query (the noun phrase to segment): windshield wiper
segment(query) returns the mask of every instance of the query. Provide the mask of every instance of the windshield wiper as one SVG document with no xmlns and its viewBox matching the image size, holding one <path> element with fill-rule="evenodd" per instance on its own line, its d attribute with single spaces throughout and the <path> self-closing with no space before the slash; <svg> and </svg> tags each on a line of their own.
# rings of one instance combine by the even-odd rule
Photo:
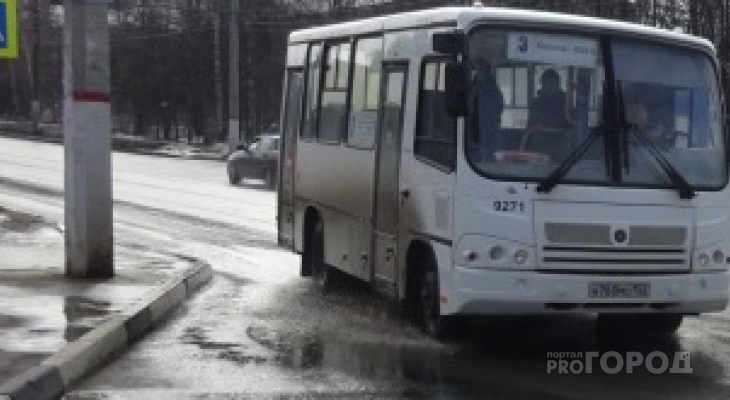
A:
<svg viewBox="0 0 730 400">
<path fill-rule="evenodd" d="M 576 150 L 571 153 L 547 178 L 540 182 L 536 189 L 538 193 L 550 193 L 575 165 L 590 148 L 598 138 L 602 136 L 603 128 L 597 128 L 580 144 Z"/>
<path fill-rule="evenodd" d="M 693 199 L 696 195 L 695 191 L 682 175 L 661 152 L 652 141 L 647 138 L 644 134 L 637 129 L 628 129 L 649 152 L 678 190 L 681 199 L 686 200 Z M 629 158 L 628 149 L 626 151 L 625 157 Z"/>
<path fill-rule="evenodd" d="M 622 81 L 617 80 L 616 91 L 618 106 L 619 129 L 618 130 L 619 136 L 618 140 L 620 143 L 620 151 L 627 156 L 624 157 L 624 172 L 629 175 L 630 171 L 630 157 L 628 157 L 629 146 L 628 131 L 630 126 L 627 120 L 623 91 Z"/>
</svg>

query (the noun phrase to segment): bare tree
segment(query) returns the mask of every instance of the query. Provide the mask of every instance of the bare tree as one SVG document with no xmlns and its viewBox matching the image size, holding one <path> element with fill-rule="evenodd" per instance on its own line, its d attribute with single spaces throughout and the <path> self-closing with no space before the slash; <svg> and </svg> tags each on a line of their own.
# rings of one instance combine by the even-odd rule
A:
<svg viewBox="0 0 730 400">
<path fill-rule="evenodd" d="M 111 13 L 113 111 L 117 129 L 163 139 L 203 137 L 208 143 L 220 138 L 219 120 L 227 118 L 228 64 L 218 62 L 228 51 L 228 35 L 216 36 L 217 30 L 227 32 L 229 17 L 219 8 L 222 0 L 118 0 L 118 5 Z M 287 36 L 291 30 L 391 13 L 448 5 L 470 5 L 474 0 L 242 0 L 241 22 L 242 32 L 240 80 L 242 84 L 241 110 L 243 130 L 251 135 L 268 129 L 278 120 Z M 705 37 L 716 45 L 723 69 L 723 78 L 728 81 L 730 67 L 730 0 L 609 0 L 595 1 L 573 0 L 480 0 L 486 6 L 511 7 L 554 11 L 616 19 L 687 32 Z M 46 11 L 41 14 L 42 24 L 41 98 L 44 108 L 58 112 L 61 102 L 61 41 L 59 11 Z M 19 60 L 0 62 L 0 90 L 10 95 L 0 97 L 0 115 L 28 119 L 31 99 L 31 74 L 27 46 L 22 46 Z M 21 16 L 21 31 L 26 37 L 30 16 L 25 13 Z"/>
</svg>

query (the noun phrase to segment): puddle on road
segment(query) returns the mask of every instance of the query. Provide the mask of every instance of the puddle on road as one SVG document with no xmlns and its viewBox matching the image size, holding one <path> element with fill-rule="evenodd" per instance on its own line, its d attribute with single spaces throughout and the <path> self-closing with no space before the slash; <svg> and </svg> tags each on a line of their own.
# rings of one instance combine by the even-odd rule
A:
<svg viewBox="0 0 730 400">
<path fill-rule="evenodd" d="M 608 375 L 600 372 L 597 362 L 592 375 L 557 376 L 546 374 L 547 353 L 557 351 L 638 352 L 645 356 L 654 351 L 672 354 L 683 349 L 678 337 L 656 338 L 614 338 L 605 342 L 595 339 L 591 320 L 582 319 L 549 325 L 519 323 L 497 327 L 476 326 L 473 333 L 455 343 L 443 345 L 421 337 L 390 341 L 387 334 L 382 336 L 364 334 L 353 337 L 344 336 L 339 332 L 309 332 L 252 325 L 245 329 L 246 338 L 238 342 L 212 340 L 203 328 L 188 328 L 181 338 L 183 342 L 210 351 L 214 358 L 234 363 L 242 368 L 263 367 L 277 367 L 297 373 L 308 371 L 343 374 L 368 380 L 390 382 L 408 389 L 417 398 L 434 390 L 457 394 L 456 398 L 555 398 L 544 393 L 564 393 L 563 388 L 572 388 L 572 383 L 590 387 L 593 383 L 605 385 L 609 378 L 629 387 L 662 387 L 662 393 L 691 393 L 698 379 L 712 379 L 704 384 L 719 387 L 723 368 L 712 356 L 699 351 L 692 352 L 695 374 L 678 376 L 669 374 L 653 375 L 638 367 L 633 374 Z M 540 387 L 540 381 L 547 390 L 536 392 L 520 384 L 531 381 L 531 388 Z"/>
<path fill-rule="evenodd" d="M 250 326 L 245 330 L 246 340 L 239 343 L 212 341 L 204 328 L 188 327 L 181 337 L 181 341 L 212 352 L 217 359 L 234 363 L 242 368 L 277 367 L 297 373 L 331 373 L 336 376 L 343 374 L 358 379 L 382 382 L 386 385 L 402 388 L 401 395 L 392 398 L 435 399 L 475 399 L 510 398 L 546 399 L 551 397 L 536 393 L 522 396 L 523 389 L 510 388 L 507 392 L 500 383 L 485 387 L 464 378 L 464 360 L 454 352 L 445 351 L 448 346 L 424 344 L 417 344 L 401 346 L 376 342 L 362 343 L 342 342 L 340 338 L 325 338 L 329 335 L 307 334 L 274 330 L 263 326 Z M 434 392 L 440 395 L 433 397 Z"/>
<path fill-rule="evenodd" d="M 83 319 L 87 317 L 93 317 L 103 315 L 107 315 L 113 312 L 120 311 L 117 309 L 112 309 L 112 303 L 108 301 L 89 298 L 81 296 L 65 296 L 64 311 L 68 321 L 73 321 Z"/>
<path fill-rule="evenodd" d="M 38 217 L 20 213 L 10 212 L 0 207 L 0 314 L 0 351 L 15 352 L 56 352 L 68 343 L 74 341 L 105 321 L 111 316 L 130 306 L 155 285 L 189 264 L 175 257 L 140 248 L 115 247 L 115 264 L 116 276 L 112 281 L 90 280 L 74 280 L 65 278 L 63 272 L 63 236 Z"/>
<path fill-rule="evenodd" d="M 67 342 L 74 341 L 105 321 L 111 315 L 122 311 L 119 307 L 114 307 L 111 302 L 97 299 L 80 296 L 66 296 L 64 303 L 64 313 L 66 316 L 67 324 L 64 337 Z"/>
<path fill-rule="evenodd" d="M 0 317 L 0 349 L 7 351 L 34 352 L 55 352 L 68 343 L 76 340 L 103 322 L 111 315 L 120 311 L 120 307 L 114 305 L 107 301 L 85 296 L 73 295 L 69 296 L 43 296 L 11 298 L 0 298 L 0 309 L 4 310 Z M 28 299 L 32 299 L 33 303 L 29 304 Z"/>
<path fill-rule="evenodd" d="M 240 344 L 235 343 L 215 342 L 208 340 L 203 329 L 193 327 L 187 329 L 181 338 L 182 343 L 187 344 L 193 344 L 204 350 L 222 350 L 240 347 Z"/>
<path fill-rule="evenodd" d="M 230 361 L 242 366 L 253 364 L 264 364 L 269 360 L 265 357 L 250 355 L 246 355 L 243 349 L 243 345 L 239 343 L 227 342 L 219 342 L 210 340 L 203 328 L 191 327 L 186 329 L 180 339 L 182 343 L 194 345 L 203 350 L 213 350 L 218 351 L 216 358 L 223 360 Z"/>
<path fill-rule="evenodd" d="M 264 327 L 258 326 L 252 326 L 247 328 L 246 334 L 252 341 L 273 352 L 274 356 L 272 361 L 277 365 L 288 368 L 303 369 L 321 367 L 323 362 L 324 354 L 324 347 L 323 342 L 318 336 L 308 336 L 296 335 L 292 333 L 283 333 L 272 331 Z"/>
</svg>

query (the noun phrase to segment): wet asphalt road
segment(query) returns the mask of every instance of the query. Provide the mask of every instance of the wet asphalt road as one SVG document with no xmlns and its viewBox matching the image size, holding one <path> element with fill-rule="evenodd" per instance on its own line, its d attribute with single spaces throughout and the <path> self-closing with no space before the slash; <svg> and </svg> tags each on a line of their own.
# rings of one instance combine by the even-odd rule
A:
<svg viewBox="0 0 730 400">
<path fill-rule="evenodd" d="M 572 317 L 522 320 L 482 319 L 471 322 L 461 337 L 448 344 L 435 343 L 399 316 L 394 306 L 370 294 L 365 286 L 349 280 L 331 295 L 321 296 L 309 281 L 298 277 L 298 257 L 275 247 L 274 195 L 253 182 L 235 188 L 227 185 L 223 163 L 118 154 L 114 155 L 117 241 L 138 242 L 171 252 L 199 257 L 211 263 L 217 272 L 214 282 L 124 355 L 80 384 L 67 399 L 206 399 L 271 398 L 516 399 L 615 398 L 668 399 L 726 399 L 730 394 L 730 313 L 721 313 L 688 319 L 676 337 L 663 339 L 627 337 L 598 341 L 590 317 Z M 0 202 L 21 206 L 54 218 L 62 216 L 60 147 L 0 139 Z M 563 375 L 547 374 L 547 352 L 612 351 L 668 352 L 690 351 L 693 374 L 651 374 L 641 367 L 635 373 Z M 9 177 L 51 190 L 36 190 L 2 180 Z"/>
</svg>

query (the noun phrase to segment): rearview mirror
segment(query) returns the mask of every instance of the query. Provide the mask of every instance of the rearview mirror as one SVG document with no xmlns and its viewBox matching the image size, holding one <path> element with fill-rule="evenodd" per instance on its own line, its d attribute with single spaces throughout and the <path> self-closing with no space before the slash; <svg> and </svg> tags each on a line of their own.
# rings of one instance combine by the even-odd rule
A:
<svg viewBox="0 0 730 400">
<path fill-rule="evenodd" d="M 468 111 L 467 102 L 467 93 L 468 89 L 467 76 L 467 72 L 463 63 L 451 62 L 446 64 L 445 75 L 445 100 L 447 115 L 450 117 L 459 117 L 466 116 Z"/>
</svg>

